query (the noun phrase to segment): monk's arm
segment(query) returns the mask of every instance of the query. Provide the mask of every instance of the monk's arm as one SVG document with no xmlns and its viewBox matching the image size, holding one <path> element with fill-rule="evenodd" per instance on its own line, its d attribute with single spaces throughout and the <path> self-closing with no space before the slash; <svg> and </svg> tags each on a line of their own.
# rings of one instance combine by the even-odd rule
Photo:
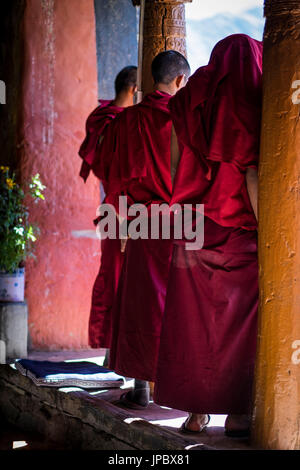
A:
<svg viewBox="0 0 300 470">
<path fill-rule="evenodd" d="M 247 188 L 250 200 L 256 219 L 258 219 L 258 173 L 256 169 L 252 168 L 247 168 L 246 172 L 246 176 Z"/>
<path fill-rule="evenodd" d="M 171 141 L 171 172 L 172 184 L 173 184 L 175 176 L 180 159 L 180 153 L 178 143 L 178 141 L 175 130 L 173 125 L 172 124 Z"/>
</svg>

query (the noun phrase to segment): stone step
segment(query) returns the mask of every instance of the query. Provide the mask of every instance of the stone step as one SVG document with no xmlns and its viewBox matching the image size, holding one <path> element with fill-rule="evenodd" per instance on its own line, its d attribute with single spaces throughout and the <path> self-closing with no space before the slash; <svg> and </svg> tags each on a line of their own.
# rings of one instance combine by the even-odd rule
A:
<svg viewBox="0 0 300 470">
<path fill-rule="evenodd" d="M 180 450 L 189 449 L 193 450 L 232 449 L 251 449 L 247 442 L 226 438 L 222 429 L 208 428 L 208 431 L 196 436 L 186 436 L 165 425 L 152 424 L 159 421 L 167 422 L 174 417 L 181 416 L 185 419 L 186 413 L 174 410 L 164 409 L 152 403 L 148 409 L 141 412 L 126 409 L 115 404 L 123 390 L 103 390 L 59 389 L 48 387 L 38 387 L 28 378 L 23 376 L 10 365 L 1 365 L 0 370 L 0 415 L 11 424 L 29 432 L 37 432 L 45 435 L 50 441 L 64 442 L 67 449 L 79 449 L 122 450 L 127 449 L 150 450 Z"/>
</svg>

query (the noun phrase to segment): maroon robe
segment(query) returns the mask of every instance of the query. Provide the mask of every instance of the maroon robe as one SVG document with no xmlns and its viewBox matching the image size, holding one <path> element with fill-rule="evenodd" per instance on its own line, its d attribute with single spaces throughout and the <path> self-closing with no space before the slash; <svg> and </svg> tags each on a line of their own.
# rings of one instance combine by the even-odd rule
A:
<svg viewBox="0 0 300 470">
<path fill-rule="evenodd" d="M 160 338 L 161 322 L 164 307 L 168 274 L 172 245 L 171 240 L 129 239 L 127 243 L 122 271 L 115 303 L 113 309 L 113 318 L 112 339 L 110 353 L 110 368 L 123 375 L 149 381 L 154 380 Z M 167 106 L 170 95 L 157 91 L 146 96 L 140 104 L 127 109 L 118 117 L 110 131 L 112 144 L 115 150 L 114 156 L 108 172 L 104 164 L 103 177 L 107 178 L 109 192 L 122 193 L 128 197 L 128 205 L 135 203 L 142 203 L 150 209 L 152 204 L 169 203 L 171 195 L 170 155 L 171 121 Z"/>
<path fill-rule="evenodd" d="M 246 185 L 245 172 L 248 167 L 257 167 L 258 163 L 261 104 L 262 62 L 262 44 L 244 35 L 233 35 L 219 42 L 213 50 L 208 66 L 198 69 L 190 79 L 186 87 L 179 91 L 169 104 L 182 155 L 175 178 L 172 202 L 196 202 L 205 204 L 204 245 L 201 250 L 189 251 L 185 249 L 184 241 L 175 241 L 170 270 L 155 386 L 154 401 L 158 404 L 196 413 L 245 414 L 250 410 L 256 347 L 258 291 L 257 243 L 256 220 L 250 204 Z"/>
<path fill-rule="evenodd" d="M 115 106 L 111 100 L 99 100 L 100 105 L 88 116 L 86 123 L 86 136 L 79 149 L 79 155 L 83 160 L 80 172 L 80 176 L 86 181 L 91 170 L 96 170 L 97 156 L 97 150 L 100 136 L 103 135 L 106 128 L 119 113 L 122 112 L 124 108 L 117 106 Z"/>
<path fill-rule="evenodd" d="M 124 255 L 121 253 L 120 240 L 105 239 L 101 241 L 101 262 L 99 271 L 94 283 L 92 294 L 92 302 L 89 320 L 89 345 L 93 348 L 110 348 L 111 332 L 112 325 L 111 310 L 116 293 L 120 276 Z"/>
<path fill-rule="evenodd" d="M 100 269 L 93 285 L 91 308 L 89 322 L 89 343 L 92 348 L 108 348 L 110 344 L 111 334 L 111 307 L 115 295 L 122 266 L 123 256 L 120 250 L 120 241 L 107 239 L 101 241 L 101 258 Z M 79 154 L 83 160 L 80 173 L 80 176 L 86 181 L 91 170 L 98 176 L 98 168 L 101 163 L 99 151 L 99 138 L 104 135 L 109 125 L 112 121 L 124 108 L 113 105 L 111 101 L 100 100 L 100 104 L 89 116 L 86 123 L 86 136 L 79 150 Z"/>
</svg>

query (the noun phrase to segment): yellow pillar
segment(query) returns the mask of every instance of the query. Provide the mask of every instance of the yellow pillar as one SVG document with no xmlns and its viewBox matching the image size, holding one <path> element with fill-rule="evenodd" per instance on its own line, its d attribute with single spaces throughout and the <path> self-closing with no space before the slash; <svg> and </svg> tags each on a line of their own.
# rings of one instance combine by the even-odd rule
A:
<svg viewBox="0 0 300 470">
<path fill-rule="evenodd" d="M 176 50 L 186 56 L 186 43 L 185 8 L 184 3 L 192 2 L 192 0 L 145 0 L 145 5 L 143 39 L 143 60 L 142 89 L 144 94 L 151 92 L 153 88 L 153 82 L 151 74 L 151 63 L 155 56 L 160 52 L 171 49 Z M 132 0 L 135 5 L 140 5 L 140 0 Z"/>
<path fill-rule="evenodd" d="M 260 300 L 258 346 L 254 394 L 253 435 L 253 443 L 260 448 L 269 449 L 300 449 L 300 117 L 300 83 L 296 82 L 300 77 L 300 7 L 299 0 L 265 0 L 265 10 L 266 22 L 264 34 L 263 79 L 263 108 L 261 150 L 259 176 L 259 266 Z"/>
</svg>

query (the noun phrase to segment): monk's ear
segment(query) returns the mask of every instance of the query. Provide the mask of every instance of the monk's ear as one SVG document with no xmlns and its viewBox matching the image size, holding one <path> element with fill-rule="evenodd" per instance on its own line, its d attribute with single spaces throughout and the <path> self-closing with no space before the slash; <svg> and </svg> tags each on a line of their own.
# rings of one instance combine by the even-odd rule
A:
<svg viewBox="0 0 300 470">
<path fill-rule="evenodd" d="M 133 88 L 132 86 L 132 93 L 134 96 L 137 92 L 137 90 L 138 88 L 136 84 Z"/>
<path fill-rule="evenodd" d="M 177 89 L 182 88 L 185 84 L 185 75 L 183 74 L 178 76 L 177 76 L 175 80 L 175 82 Z"/>
</svg>

